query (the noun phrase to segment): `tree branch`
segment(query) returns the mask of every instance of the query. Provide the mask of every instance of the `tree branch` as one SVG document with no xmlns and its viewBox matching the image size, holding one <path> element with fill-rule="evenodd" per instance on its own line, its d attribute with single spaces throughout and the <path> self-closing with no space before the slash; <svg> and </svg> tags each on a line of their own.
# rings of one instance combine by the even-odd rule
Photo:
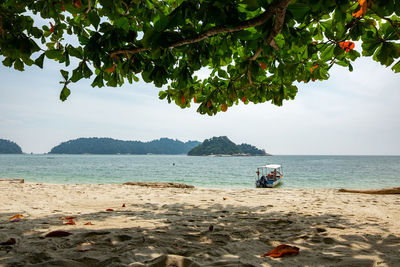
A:
<svg viewBox="0 0 400 267">
<path fill-rule="evenodd" d="M 254 18 L 247 20 L 241 22 L 234 26 L 228 27 L 220 26 L 216 26 L 209 29 L 199 34 L 192 37 L 186 38 L 177 42 L 173 43 L 169 46 L 169 49 L 185 45 L 199 42 L 208 38 L 214 35 L 224 33 L 228 33 L 240 31 L 248 28 L 253 27 L 259 26 L 265 23 L 275 14 L 276 19 L 275 24 L 278 21 L 282 20 L 282 28 L 284 17 L 285 11 L 291 0 L 277 0 L 269 6 L 265 11 L 265 12 Z M 152 49 L 149 47 L 136 47 L 134 48 L 128 48 L 116 50 L 110 52 L 110 56 L 114 56 L 118 54 L 128 53 L 130 54 L 134 54 Z M 269 44 L 276 35 L 277 33 L 267 43 Z M 283 19 L 278 18 L 282 16 L 283 12 Z M 273 36 L 270 32 L 269 36 Z"/>
<path fill-rule="evenodd" d="M 400 38 L 400 34 L 397 29 L 398 28 L 396 24 L 389 18 L 382 16 L 379 14 L 373 9 L 372 8 L 371 6 L 370 8 L 374 13 L 376 15 L 382 19 L 383 19 L 389 22 L 392 26 L 394 31 L 399 38 Z"/>
<path fill-rule="evenodd" d="M 275 21 L 273 26 L 267 37 L 265 39 L 266 45 L 270 45 L 276 49 L 277 45 L 274 39 L 281 31 L 283 27 L 287 7 L 289 4 L 290 0 L 288 1 L 282 1 L 283 5 L 276 9 L 275 17 Z M 261 53 L 263 48 L 259 47 L 257 51 L 249 60 L 247 73 L 250 85 L 251 83 L 252 85 L 252 80 L 251 75 L 250 66 L 253 61 L 257 59 L 257 58 Z"/>
</svg>

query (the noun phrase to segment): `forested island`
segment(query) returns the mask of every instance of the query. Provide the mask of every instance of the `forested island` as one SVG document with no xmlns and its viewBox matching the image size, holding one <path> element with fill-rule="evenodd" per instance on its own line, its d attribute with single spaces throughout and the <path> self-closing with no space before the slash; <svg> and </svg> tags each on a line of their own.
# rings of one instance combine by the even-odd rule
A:
<svg viewBox="0 0 400 267">
<path fill-rule="evenodd" d="M 125 141 L 108 138 L 101 138 L 93 137 L 91 138 L 81 138 L 64 142 L 59 145 L 52 148 L 49 154 L 137 154 L 141 155 L 146 154 L 167 154 L 171 155 L 176 154 L 186 154 L 193 148 L 201 143 L 197 141 L 192 141 L 184 142 L 167 138 L 163 138 L 147 142 L 135 141 Z"/>
<path fill-rule="evenodd" d="M 21 147 L 14 142 L 8 140 L 2 139 L 0 139 L 0 154 L 22 154 L 22 150 Z"/>
<path fill-rule="evenodd" d="M 215 137 L 206 140 L 201 144 L 195 147 L 187 153 L 189 156 L 193 156 L 216 155 L 223 155 L 244 156 L 261 156 L 270 155 L 263 150 L 259 149 L 254 146 L 245 143 L 238 145 L 232 142 L 229 138 L 225 136 Z"/>
</svg>

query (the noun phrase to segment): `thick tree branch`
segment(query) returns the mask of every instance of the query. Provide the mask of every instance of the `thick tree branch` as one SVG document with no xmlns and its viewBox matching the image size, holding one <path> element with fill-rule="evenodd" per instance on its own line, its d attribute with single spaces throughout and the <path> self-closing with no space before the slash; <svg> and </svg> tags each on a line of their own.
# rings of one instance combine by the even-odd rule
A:
<svg viewBox="0 0 400 267">
<path fill-rule="evenodd" d="M 265 11 L 265 12 L 254 18 L 247 20 L 241 22 L 234 26 L 228 27 L 220 26 L 216 26 L 209 29 L 197 35 L 179 41 L 171 44 L 168 48 L 173 48 L 185 45 L 199 42 L 208 38 L 214 35 L 224 33 L 228 33 L 240 31 L 248 28 L 253 27 L 259 26 L 267 22 L 271 17 L 275 15 L 275 24 L 280 21 L 283 13 L 283 17 L 282 24 L 283 25 L 284 16 L 286 9 L 290 2 L 290 0 L 277 0 L 269 6 Z M 130 48 L 115 50 L 110 52 L 110 56 L 114 56 L 118 54 L 128 53 L 130 54 L 134 54 L 152 49 L 149 47 L 140 47 L 138 48 Z M 276 36 L 277 32 L 276 34 L 266 43 L 270 43 L 272 39 Z M 271 30 L 270 36 L 272 32 Z"/>
<path fill-rule="evenodd" d="M 288 6 L 290 1 L 283 1 L 280 3 L 284 2 L 285 4 L 276 9 L 275 18 L 274 24 L 265 40 L 266 44 L 270 45 L 276 49 L 277 49 L 277 45 L 274 39 L 281 31 L 284 24 L 285 17 L 287 6 Z M 261 46 L 257 51 L 249 60 L 247 75 L 248 75 L 249 83 L 252 84 L 252 80 L 251 75 L 250 66 L 253 61 L 257 59 L 257 57 L 261 54 L 262 50 Z"/>
</svg>

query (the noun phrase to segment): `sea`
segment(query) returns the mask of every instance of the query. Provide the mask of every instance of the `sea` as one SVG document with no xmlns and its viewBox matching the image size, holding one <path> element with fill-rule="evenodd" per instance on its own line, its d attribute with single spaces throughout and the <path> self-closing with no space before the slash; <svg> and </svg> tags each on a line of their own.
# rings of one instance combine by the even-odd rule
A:
<svg viewBox="0 0 400 267">
<path fill-rule="evenodd" d="M 256 168 L 268 164 L 281 164 L 283 168 L 284 178 L 280 188 L 307 188 L 311 189 L 328 188 L 357 188 L 364 189 L 375 188 L 400 187 L 400 156 L 308 156 L 288 155 L 244 157 L 219 157 L 175 155 L 55 155 L 51 154 L 35 155 L 26 154 L 18 155 L 1 154 L 0 159 L 0 178 L 22 178 L 29 182 L 65 184 L 109 184 L 136 181 L 173 182 L 189 184 L 201 188 L 255 188 Z"/>
</svg>

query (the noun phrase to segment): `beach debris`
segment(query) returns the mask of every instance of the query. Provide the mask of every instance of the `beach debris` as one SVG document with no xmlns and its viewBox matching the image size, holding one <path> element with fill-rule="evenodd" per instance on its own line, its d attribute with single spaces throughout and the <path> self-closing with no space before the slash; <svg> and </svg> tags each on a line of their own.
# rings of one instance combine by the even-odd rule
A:
<svg viewBox="0 0 400 267">
<path fill-rule="evenodd" d="M 93 223 L 89 221 L 90 222 L 88 222 L 83 225 L 95 225 Z"/>
<path fill-rule="evenodd" d="M 76 225 L 76 224 L 72 218 L 70 219 L 66 222 L 63 223 L 66 225 Z"/>
<path fill-rule="evenodd" d="M 110 211 L 114 211 L 114 209 L 109 208 L 105 210 L 109 212 Z"/>
<path fill-rule="evenodd" d="M 69 220 L 77 218 L 74 216 L 69 216 L 67 217 L 61 217 L 58 219 L 63 220 Z"/>
<path fill-rule="evenodd" d="M 24 183 L 24 179 L 16 178 L 0 178 L 0 182 L 16 183 Z"/>
<path fill-rule="evenodd" d="M 395 187 L 391 188 L 388 188 L 372 190 L 358 190 L 344 189 L 342 188 L 338 190 L 339 192 L 356 193 L 373 194 L 400 194 L 400 187 Z"/>
<path fill-rule="evenodd" d="M 88 251 L 94 248 L 92 247 L 94 246 L 93 243 L 89 242 L 84 242 L 86 243 L 82 243 L 78 245 L 77 250 L 77 251 L 82 252 Z"/>
<path fill-rule="evenodd" d="M 223 200 L 227 200 L 227 197 L 223 197 Z"/>
<path fill-rule="evenodd" d="M 194 188 L 194 186 L 181 183 L 165 182 L 126 182 L 122 184 L 125 185 L 129 185 L 146 187 L 155 188 Z"/>
<path fill-rule="evenodd" d="M 45 237 L 65 237 L 71 235 L 71 233 L 69 232 L 64 231 L 60 230 L 57 230 L 50 232 L 45 235 Z"/>
<path fill-rule="evenodd" d="M 209 225 L 209 231 L 213 231 L 214 230 L 214 226 L 212 225 L 213 224 Z"/>
<path fill-rule="evenodd" d="M 126 204 L 124 203 L 123 202 L 122 207 L 126 207 Z"/>
<path fill-rule="evenodd" d="M 16 244 L 16 242 L 15 238 L 11 238 L 7 240 L 8 241 L 2 242 L 0 244 L 1 245 L 5 245 L 3 246 L 12 245 Z"/>
<path fill-rule="evenodd" d="M 25 217 L 21 214 L 17 214 L 9 218 L 10 222 L 17 222 L 22 221 L 22 218 Z"/>
<path fill-rule="evenodd" d="M 269 252 L 262 255 L 262 257 L 264 257 L 269 256 L 274 258 L 283 257 L 287 255 L 298 255 L 300 249 L 297 247 L 284 244 L 281 244 Z"/>
</svg>

